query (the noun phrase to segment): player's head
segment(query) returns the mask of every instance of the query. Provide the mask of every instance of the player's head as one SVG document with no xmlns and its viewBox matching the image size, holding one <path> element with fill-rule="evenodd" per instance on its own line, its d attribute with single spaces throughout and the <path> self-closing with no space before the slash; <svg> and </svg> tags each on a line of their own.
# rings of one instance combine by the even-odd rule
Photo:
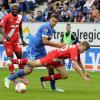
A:
<svg viewBox="0 0 100 100">
<path fill-rule="evenodd" d="M 70 26 L 69 22 L 66 26 L 66 31 L 69 32 L 70 32 L 71 28 L 71 24 Z"/>
<path fill-rule="evenodd" d="M 51 16 L 50 21 L 52 27 L 54 27 L 57 23 L 59 19 L 58 15 L 55 14 Z"/>
<path fill-rule="evenodd" d="M 15 16 L 18 14 L 19 6 L 17 3 L 12 3 L 14 4 L 10 4 L 12 5 L 10 6 L 12 14 Z"/>
<path fill-rule="evenodd" d="M 90 46 L 89 42 L 85 41 L 84 41 L 80 43 L 79 46 L 79 52 L 82 53 L 89 49 L 90 47 Z"/>
</svg>

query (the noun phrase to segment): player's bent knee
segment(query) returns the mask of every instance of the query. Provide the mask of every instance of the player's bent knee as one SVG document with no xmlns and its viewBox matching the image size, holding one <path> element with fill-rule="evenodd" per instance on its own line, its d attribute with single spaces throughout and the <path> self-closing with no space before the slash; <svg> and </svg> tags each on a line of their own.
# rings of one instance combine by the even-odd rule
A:
<svg viewBox="0 0 100 100">
<path fill-rule="evenodd" d="M 30 73 L 34 70 L 30 67 L 29 67 L 24 70 L 26 74 L 32 74 Z"/>
<path fill-rule="evenodd" d="M 62 79 L 67 79 L 68 78 L 68 74 L 63 74 L 62 77 Z"/>
<path fill-rule="evenodd" d="M 51 67 L 47 67 L 48 71 L 50 75 L 54 74 L 54 68 Z"/>
</svg>

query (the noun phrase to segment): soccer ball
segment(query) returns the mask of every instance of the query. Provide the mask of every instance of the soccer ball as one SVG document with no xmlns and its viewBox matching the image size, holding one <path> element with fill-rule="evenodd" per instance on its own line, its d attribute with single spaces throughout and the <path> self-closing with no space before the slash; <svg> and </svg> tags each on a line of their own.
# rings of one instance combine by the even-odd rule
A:
<svg viewBox="0 0 100 100">
<path fill-rule="evenodd" d="M 24 93 L 26 90 L 26 85 L 23 83 L 17 83 L 15 87 L 16 92 L 20 93 Z"/>
</svg>

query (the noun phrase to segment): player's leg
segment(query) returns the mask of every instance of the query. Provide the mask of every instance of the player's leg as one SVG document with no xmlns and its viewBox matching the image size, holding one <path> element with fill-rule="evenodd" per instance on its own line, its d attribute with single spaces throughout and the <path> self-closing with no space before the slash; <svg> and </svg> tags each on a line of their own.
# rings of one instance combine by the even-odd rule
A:
<svg viewBox="0 0 100 100">
<path fill-rule="evenodd" d="M 22 49 L 19 44 L 20 43 L 14 43 L 14 51 L 18 59 L 21 59 L 23 57 L 22 53 Z M 30 82 L 23 77 L 20 77 L 20 81 L 21 80 L 26 84 L 28 84 Z M 24 69 L 24 65 L 23 64 L 19 64 L 19 69 Z"/>
<path fill-rule="evenodd" d="M 56 85 L 55 80 L 51 80 L 50 82 L 51 88 L 53 91 L 62 92 L 63 92 L 65 91 L 61 89 L 56 87 Z M 47 67 L 49 74 L 50 75 L 54 75 L 54 69 L 51 65 L 51 67 Z M 42 84 L 43 78 L 42 76 L 41 79 L 41 84 L 43 87 L 44 88 L 45 88 L 45 84 Z"/>
<path fill-rule="evenodd" d="M 24 82 L 25 84 L 29 84 L 29 81 L 22 76 L 21 78 L 20 76 L 20 80 Z M 16 55 L 18 59 L 21 59 L 22 57 L 22 53 L 20 52 L 15 52 Z M 26 65 L 20 64 L 19 63 L 19 68 L 20 70 L 25 68 L 23 67 Z"/>
<path fill-rule="evenodd" d="M 47 81 L 54 80 L 64 79 L 68 78 L 68 74 L 64 66 L 55 68 L 57 70 L 58 74 L 57 74 L 46 76 L 43 77 L 43 81 Z"/>
<path fill-rule="evenodd" d="M 12 43 L 8 41 L 4 41 L 4 45 L 7 56 L 9 60 L 13 59 L 13 50 Z M 14 66 L 12 62 L 11 66 L 10 64 L 8 68 L 12 75 L 15 71 L 14 70 Z"/>
<path fill-rule="evenodd" d="M 67 79 L 68 78 L 68 74 L 65 67 L 63 66 L 61 67 L 59 67 L 55 68 L 58 73 L 60 74 L 62 80 L 63 79 Z"/>
<path fill-rule="evenodd" d="M 53 75 L 54 73 L 54 68 L 52 67 L 47 67 L 48 73 L 49 75 Z M 56 89 L 55 82 L 55 80 L 51 80 L 50 83 L 51 89 L 54 90 Z M 41 77 L 41 79 L 42 79 L 42 78 Z"/>
<path fill-rule="evenodd" d="M 69 59 L 68 64 L 68 69 L 70 69 L 72 65 L 72 63 L 71 59 Z"/>
<path fill-rule="evenodd" d="M 68 78 L 68 75 L 66 70 L 65 67 L 59 67 L 57 68 L 56 69 L 58 73 L 59 74 L 48 75 L 50 76 L 45 76 L 41 78 L 41 84 L 44 88 L 45 87 L 45 83 L 44 85 L 45 81 L 49 81 L 54 80 L 64 79 Z M 55 89 L 54 91 L 60 92 L 64 92 L 64 90 L 60 89 Z"/>
<path fill-rule="evenodd" d="M 45 82 L 44 81 L 58 80 L 59 79 L 67 78 L 68 75 L 67 75 L 66 69 L 64 67 L 60 67 L 64 65 L 59 62 L 59 63 L 52 63 L 53 67 L 56 68 L 57 71 L 58 71 L 58 74 L 53 74 L 53 75 L 45 76 L 41 78 L 41 83 L 43 87 L 45 87 L 45 84 L 44 84 Z M 57 88 L 54 91 L 64 92 L 64 90 L 61 89 L 57 89 Z M 59 71 L 59 70 L 61 70 Z M 60 72 L 60 71 L 62 71 Z M 63 72 L 61 73 L 61 72 Z M 64 76 L 62 77 L 62 76 Z M 64 75 L 63 75 L 64 74 Z"/>
<path fill-rule="evenodd" d="M 13 46 L 11 42 L 9 41 L 4 41 L 4 45 L 7 56 L 10 61 L 13 59 Z M 9 72 L 10 70 L 11 75 L 15 73 L 14 66 L 14 64 L 12 63 L 8 66 Z M 13 80 L 14 84 L 18 83 L 18 81 L 17 80 Z"/>
<path fill-rule="evenodd" d="M 10 76 L 5 78 L 5 85 L 8 89 L 9 88 L 10 82 L 15 79 L 20 77 L 23 76 L 27 75 L 31 73 L 33 68 L 41 66 L 40 60 L 32 61 L 27 59 L 26 64 L 30 65 L 32 67 L 25 67 L 25 69 L 20 70 L 16 73 Z"/>
</svg>

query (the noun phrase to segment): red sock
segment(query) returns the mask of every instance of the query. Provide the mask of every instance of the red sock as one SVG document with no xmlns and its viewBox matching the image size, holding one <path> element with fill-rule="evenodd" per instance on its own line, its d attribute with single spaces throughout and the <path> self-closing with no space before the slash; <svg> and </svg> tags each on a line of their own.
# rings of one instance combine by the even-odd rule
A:
<svg viewBox="0 0 100 100">
<path fill-rule="evenodd" d="M 55 80 L 62 79 L 61 76 L 61 74 L 55 74 L 53 75 L 48 76 L 42 78 L 44 79 L 42 80 L 46 81 Z"/>
<path fill-rule="evenodd" d="M 19 65 L 19 69 L 24 69 L 24 65 L 20 64 Z"/>
<path fill-rule="evenodd" d="M 21 59 L 14 59 L 10 60 L 13 62 L 11 63 L 18 64 L 23 64 L 23 65 L 27 64 L 28 60 L 27 58 L 23 58 Z"/>
<path fill-rule="evenodd" d="M 10 72 L 14 72 L 14 66 L 15 65 L 11 64 L 8 69 L 9 69 Z"/>
</svg>

